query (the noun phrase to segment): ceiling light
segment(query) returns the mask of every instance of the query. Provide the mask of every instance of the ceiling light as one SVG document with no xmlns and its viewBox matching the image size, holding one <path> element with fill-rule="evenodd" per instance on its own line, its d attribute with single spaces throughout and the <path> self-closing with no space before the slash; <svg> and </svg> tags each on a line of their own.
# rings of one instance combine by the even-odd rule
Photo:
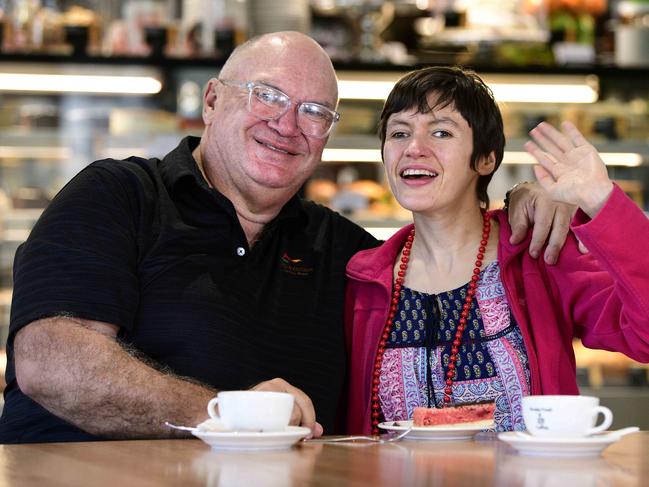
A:
<svg viewBox="0 0 649 487">
<path fill-rule="evenodd" d="M 330 148 L 325 148 L 322 157 L 322 161 L 327 162 L 382 162 L 380 150 L 378 149 L 352 149 Z"/>
<path fill-rule="evenodd" d="M 495 99 L 500 102 L 546 103 L 593 103 L 597 101 L 598 97 L 598 93 L 590 86 L 586 84 L 567 84 L 525 83 L 487 83 L 493 92 Z"/>
<path fill-rule="evenodd" d="M 325 148 L 322 158 L 323 162 L 371 162 L 378 163 L 382 162 L 380 149 L 343 149 Z M 601 152 L 600 155 L 607 166 L 621 166 L 634 167 L 642 165 L 643 159 L 642 155 L 638 153 L 626 152 Z M 503 159 L 503 164 L 536 164 L 536 160 L 528 153 L 523 151 L 505 151 Z"/>
<path fill-rule="evenodd" d="M 538 76 L 530 75 L 506 75 L 487 75 L 481 76 L 493 92 L 497 102 L 554 103 L 595 103 L 598 99 L 599 83 L 597 77 L 592 75 L 544 75 L 542 84 L 538 82 Z M 340 99 L 372 100 L 385 100 L 396 82 L 404 73 L 386 73 L 352 72 L 341 74 L 338 83 Z"/>
<path fill-rule="evenodd" d="M 643 159 L 642 155 L 638 153 L 626 152 L 601 152 L 600 156 L 607 166 L 617 166 L 636 167 L 642 165 Z M 528 153 L 523 151 L 505 151 L 503 159 L 503 164 L 536 164 L 536 160 Z"/>
<path fill-rule="evenodd" d="M 0 159 L 28 159 L 51 160 L 66 160 L 70 158 L 71 152 L 69 148 L 61 146 L 14 146 L 0 145 Z"/>
<path fill-rule="evenodd" d="M 146 95 L 160 93 L 162 86 L 159 74 L 154 68 L 140 67 L 125 67 L 121 69 L 119 75 L 114 74 L 114 69 L 103 66 L 79 65 L 64 65 L 60 66 L 42 65 L 23 66 L 4 64 L 0 68 L 0 91 L 22 92 L 57 93 L 101 94 Z"/>
</svg>

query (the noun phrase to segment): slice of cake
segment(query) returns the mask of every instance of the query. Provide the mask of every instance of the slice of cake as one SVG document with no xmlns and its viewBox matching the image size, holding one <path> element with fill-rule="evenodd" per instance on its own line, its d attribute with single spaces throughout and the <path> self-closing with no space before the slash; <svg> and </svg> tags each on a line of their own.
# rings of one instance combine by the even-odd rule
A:
<svg viewBox="0 0 649 487">
<path fill-rule="evenodd" d="M 413 420 L 413 426 L 418 427 L 460 425 L 463 427 L 483 427 L 487 428 L 492 426 L 495 403 L 486 403 L 484 404 L 467 405 L 444 408 L 430 408 L 418 407 L 414 409 Z"/>
</svg>

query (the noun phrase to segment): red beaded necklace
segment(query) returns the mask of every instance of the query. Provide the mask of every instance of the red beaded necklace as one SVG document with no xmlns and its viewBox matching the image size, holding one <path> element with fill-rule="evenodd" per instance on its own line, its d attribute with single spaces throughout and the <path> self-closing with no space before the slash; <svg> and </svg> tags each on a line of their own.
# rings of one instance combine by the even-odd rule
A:
<svg viewBox="0 0 649 487">
<path fill-rule="evenodd" d="M 407 238 L 403 249 L 397 274 L 394 283 L 389 312 L 379 344 L 374 364 L 372 390 L 372 434 L 379 434 L 378 424 L 380 416 L 379 389 L 380 373 L 384 352 L 399 302 L 402 286 L 405 278 L 415 233 L 414 226 Z M 451 401 L 453 381 L 456 377 L 456 362 L 463 333 L 466 327 L 467 320 L 474 298 L 481 267 L 483 263 L 484 255 L 488 241 L 491 227 L 488 212 L 482 211 L 483 225 L 482 237 L 476 258 L 475 265 L 456 331 L 451 350 L 451 354 L 445 376 L 444 405 L 449 405 Z"/>
</svg>

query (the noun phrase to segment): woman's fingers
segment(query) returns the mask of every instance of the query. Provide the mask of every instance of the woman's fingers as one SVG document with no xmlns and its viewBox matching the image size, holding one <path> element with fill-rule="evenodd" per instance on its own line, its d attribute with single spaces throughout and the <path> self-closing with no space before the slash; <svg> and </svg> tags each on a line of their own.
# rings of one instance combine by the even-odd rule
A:
<svg viewBox="0 0 649 487">
<path fill-rule="evenodd" d="M 551 187 L 555 180 L 549 172 L 545 168 L 540 165 L 536 165 L 532 167 L 536 177 L 539 182 L 542 188 L 549 192 Z"/>
<path fill-rule="evenodd" d="M 557 160 L 557 159 L 541 149 L 538 145 L 531 141 L 529 141 L 524 144 L 524 148 L 537 160 L 539 166 L 535 166 L 535 173 L 537 168 L 538 167 L 544 170 L 542 173 L 545 178 L 550 177 L 552 181 L 556 181 L 562 172 L 562 166 Z M 543 187 L 547 189 L 546 183 L 542 182 Z M 537 173 L 537 178 L 539 177 Z"/>
<path fill-rule="evenodd" d="M 574 148 L 574 145 L 571 139 L 563 134 L 558 130 L 548 123 L 542 122 L 530 131 L 530 134 L 535 141 L 542 149 L 558 159 L 565 153 Z"/>
<path fill-rule="evenodd" d="M 564 121 L 561 125 L 563 129 L 570 138 L 575 147 L 577 147 L 590 144 L 587 140 L 576 127 L 575 125 L 568 121 Z"/>
</svg>

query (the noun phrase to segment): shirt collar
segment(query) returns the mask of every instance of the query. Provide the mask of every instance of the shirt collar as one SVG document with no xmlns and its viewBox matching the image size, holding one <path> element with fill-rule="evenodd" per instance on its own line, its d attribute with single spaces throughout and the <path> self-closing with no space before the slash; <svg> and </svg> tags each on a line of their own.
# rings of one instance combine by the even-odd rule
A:
<svg viewBox="0 0 649 487">
<path fill-rule="evenodd" d="M 200 137 L 188 136 L 181 140 L 178 146 L 166 155 L 160 163 L 160 173 L 165 185 L 173 196 L 186 184 L 194 184 L 205 190 L 214 192 L 219 199 L 229 200 L 214 188 L 210 188 L 198 166 L 192 154 L 200 142 Z M 304 207 L 304 202 L 300 196 L 295 195 L 282 208 L 275 221 L 294 220 L 298 223 L 305 221 L 308 213 Z"/>
<path fill-rule="evenodd" d="M 160 167 L 160 173 L 165 185 L 171 194 L 174 194 L 181 182 L 187 179 L 194 179 L 197 184 L 207 188 L 208 186 L 192 154 L 200 142 L 200 137 L 189 136 L 182 139 L 178 146 L 166 155 L 161 162 Z"/>
</svg>

